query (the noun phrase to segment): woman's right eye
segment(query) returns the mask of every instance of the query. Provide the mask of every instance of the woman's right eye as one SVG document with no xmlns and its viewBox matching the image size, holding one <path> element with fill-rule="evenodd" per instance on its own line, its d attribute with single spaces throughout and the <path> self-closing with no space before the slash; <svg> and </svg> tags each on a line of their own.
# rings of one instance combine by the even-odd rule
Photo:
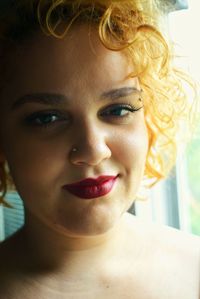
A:
<svg viewBox="0 0 200 299">
<path fill-rule="evenodd" d="M 26 124 L 32 126 L 44 128 L 48 128 L 56 125 L 59 123 L 69 120 L 67 117 L 58 112 L 52 111 L 48 112 L 36 112 L 32 114 L 25 119 Z"/>
</svg>

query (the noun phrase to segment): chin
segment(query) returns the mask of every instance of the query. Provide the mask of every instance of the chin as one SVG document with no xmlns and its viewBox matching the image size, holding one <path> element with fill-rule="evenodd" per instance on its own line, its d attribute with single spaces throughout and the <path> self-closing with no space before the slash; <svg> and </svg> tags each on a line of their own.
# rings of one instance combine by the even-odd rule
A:
<svg viewBox="0 0 200 299">
<path fill-rule="evenodd" d="M 121 214 L 112 213 L 110 212 L 112 211 L 107 212 L 103 211 L 99 212 L 99 211 L 95 213 L 86 213 L 88 214 L 83 213 L 82 215 L 71 215 L 71 217 L 66 217 L 68 216 L 63 215 L 57 219 L 55 225 L 54 223 L 54 228 L 55 228 L 61 232 L 69 235 L 76 236 L 92 236 L 104 234 L 106 233 L 113 228 L 121 216 Z"/>
</svg>

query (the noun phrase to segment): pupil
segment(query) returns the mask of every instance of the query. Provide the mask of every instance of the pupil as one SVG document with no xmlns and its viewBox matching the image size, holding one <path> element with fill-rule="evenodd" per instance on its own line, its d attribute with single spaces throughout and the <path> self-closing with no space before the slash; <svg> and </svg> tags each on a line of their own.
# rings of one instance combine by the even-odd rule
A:
<svg viewBox="0 0 200 299">
<path fill-rule="evenodd" d="M 51 121 L 52 117 L 53 116 L 47 115 L 45 116 L 44 116 L 41 118 L 42 122 L 47 123 L 49 123 Z"/>
<path fill-rule="evenodd" d="M 114 111 L 114 115 L 122 115 L 123 113 L 122 114 L 123 109 L 121 108 L 116 109 Z"/>
</svg>

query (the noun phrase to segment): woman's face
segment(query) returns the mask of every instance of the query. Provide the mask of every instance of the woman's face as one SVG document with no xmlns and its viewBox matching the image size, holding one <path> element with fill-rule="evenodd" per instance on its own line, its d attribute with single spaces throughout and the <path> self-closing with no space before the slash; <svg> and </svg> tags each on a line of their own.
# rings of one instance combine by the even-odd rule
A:
<svg viewBox="0 0 200 299">
<path fill-rule="evenodd" d="M 10 171 L 18 191 L 24 202 L 25 208 L 29 213 L 50 227 L 71 236 L 101 234 L 109 230 L 129 208 L 133 202 L 142 179 L 148 147 L 148 137 L 144 117 L 143 109 L 134 112 L 130 109 L 137 109 L 142 107 L 139 91 L 140 87 L 137 78 L 129 78 L 133 68 L 122 53 L 108 50 L 100 42 L 94 29 L 90 33 L 85 25 L 74 29 L 62 40 L 41 36 L 20 48 L 13 56 L 12 76 L 3 93 L 1 106 L 1 158 L 5 157 L 10 167 Z M 107 195 L 85 200 L 68 192 L 62 186 L 88 178 L 96 178 L 103 175 L 118 176 L 112 189 Z M 76 152 L 71 151 L 75 146 Z"/>
</svg>

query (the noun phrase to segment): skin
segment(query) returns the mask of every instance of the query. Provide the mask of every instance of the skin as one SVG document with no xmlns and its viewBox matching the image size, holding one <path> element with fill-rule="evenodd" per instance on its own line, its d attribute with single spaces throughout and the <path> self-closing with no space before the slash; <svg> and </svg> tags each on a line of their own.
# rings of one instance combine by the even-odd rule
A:
<svg viewBox="0 0 200 299">
<path fill-rule="evenodd" d="M 91 49 L 86 27 L 73 31 L 70 36 L 63 41 L 59 41 L 42 37 L 28 45 L 28 47 L 17 56 L 16 75 L 14 81 L 10 83 L 6 95 L 6 104 L 2 112 L 2 123 L 4 129 L 2 135 L 2 153 L 8 162 L 13 179 L 27 209 L 27 212 L 49 227 L 67 236 L 96 236 L 105 233 L 115 225 L 120 217 L 132 204 L 139 186 L 143 173 L 148 145 L 148 139 L 143 110 L 132 113 L 122 109 L 121 113 L 126 113 L 125 117 L 112 115 L 99 117 L 100 111 L 107 111 L 110 105 L 129 104 L 137 107 L 142 106 L 137 93 L 115 100 L 109 99 L 100 99 L 100 95 L 110 90 L 125 87 L 134 87 L 140 89 L 137 78 L 127 78 L 132 69 L 122 53 L 113 52 L 103 47 L 95 35 L 92 36 L 94 50 Z M 63 190 L 62 186 L 89 177 L 96 177 L 103 174 L 112 175 L 120 175 L 113 190 L 108 196 L 89 201 L 83 201 Z M 26 94 L 39 93 L 43 92 L 64 94 L 69 100 L 58 105 L 45 105 L 37 103 L 28 103 L 14 110 L 10 108 L 16 100 Z M 37 111 L 47 111 L 53 109 L 64 114 L 64 120 L 59 121 L 47 129 L 25 123 L 25 119 Z M 78 147 L 77 153 L 70 153 L 73 147 Z"/>
<path fill-rule="evenodd" d="M 87 26 L 74 28 L 65 40 L 57 40 L 39 35 L 33 40 L 22 46 L 12 57 L 12 74 L 1 97 L 1 134 L 0 161 L 7 161 L 18 191 L 24 202 L 26 219 L 24 227 L 0 246 L 1 265 L 0 270 L 0 299 L 34 299 L 35 297 L 49 299 L 83 299 L 134 298 L 147 299 L 168 298 L 197 299 L 199 294 L 199 239 L 170 229 L 147 225 L 126 212 L 135 199 L 143 175 L 148 147 L 148 137 L 143 108 L 132 114 L 122 109 L 120 115 L 127 115 L 125 117 L 102 113 L 109 110 L 110 105 L 129 104 L 136 106 L 140 105 L 138 93 L 116 99 L 100 99 L 100 95 L 108 91 L 125 87 L 140 88 L 137 78 L 130 78 L 132 67 L 122 52 L 113 52 L 103 47 L 98 38 L 95 29 L 89 37 Z M 103 197 L 84 201 L 63 190 L 62 186 L 89 177 L 95 177 L 103 174 L 120 174 L 111 193 Z M 15 110 L 10 109 L 17 100 L 24 95 L 43 92 L 63 94 L 70 99 L 57 105 L 51 104 L 27 103 Z M 58 111 L 66 116 L 63 121 L 53 118 L 54 125 L 46 129 L 28 125 L 24 120 L 34 112 L 53 110 Z M 73 147 L 79 148 L 77 152 L 71 153 Z"/>
</svg>

